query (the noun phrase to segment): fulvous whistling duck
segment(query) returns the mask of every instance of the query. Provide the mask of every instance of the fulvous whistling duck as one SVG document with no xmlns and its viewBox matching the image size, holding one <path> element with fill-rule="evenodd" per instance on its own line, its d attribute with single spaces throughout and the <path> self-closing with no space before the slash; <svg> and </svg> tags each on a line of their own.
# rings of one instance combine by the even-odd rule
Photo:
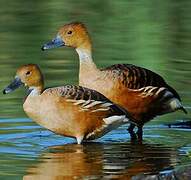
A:
<svg viewBox="0 0 191 180">
<path fill-rule="evenodd" d="M 142 128 L 145 123 L 152 119 L 156 116 L 176 111 L 177 110 L 183 110 L 186 114 L 186 111 L 182 105 L 181 100 L 177 92 L 173 88 L 169 86 L 161 76 L 147 69 L 133 65 L 129 64 L 116 64 L 111 66 L 104 69 L 98 69 L 93 61 L 92 56 L 92 47 L 90 37 L 85 26 L 81 23 L 76 22 L 64 25 L 58 32 L 57 37 L 50 42 L 43 45 L 42 50 L 46 50 L 49 49 L 63 46 L 67 46 L 75 48 L 79 56 L 80 61 L 79 78 L 79 85 L 93 89 L 94 89 L 101 93 L 114 102 L 120 105 L 128 110 L 134 118 L 138 128 L 136 136 L 133 130 L 136 124 L 131 124 L 128 130 L 132 137 L 142 140 Z"/>
<path fill-rule="evenodd" d="M 34 64 L 30 64 L 19 67 L 17 71 L 14 81 L 2 91 L 6 94 L 11 92 L 17 88 L 23 85 L 28 86 L 29 92 L 27 97 L 24 102 L 23 106 L 24 110 L 29 117 L 42 126 L 58 134 L 70 137 L 76 138 L 79 145 L 83 140 L 90 140 L 98 138 L 102 136 L 108 132 L 124 124 L 129 122 L 130 117 L 127 111 L 119 106 L 114 104 L 104 96 L 98 92 L 90 89 L 79 86 L 71 85 L 67 85 L 59 87 L 44 89 L 44 82 L 42 74 L 38 66 Z"/>
</svg>

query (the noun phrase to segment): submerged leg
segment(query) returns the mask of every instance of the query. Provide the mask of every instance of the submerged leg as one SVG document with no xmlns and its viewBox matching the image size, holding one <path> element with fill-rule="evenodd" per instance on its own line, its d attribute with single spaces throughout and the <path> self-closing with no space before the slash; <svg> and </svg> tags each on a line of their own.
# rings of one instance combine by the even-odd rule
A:
<svg viewBox="0 0 191 180">
<path fill-rule="evenodd" d="M 131 137 L 131 140 L 133 140 L 137 139 L 137 137 L 134 131 L 133 131 L 135 127 L 135 125 L 134 124 L 130 124 L 129 129 L 128 127 L 128 131 Z"/>
<path fill-rule="evenodd" d="M 136 133 L 138 138 L 138 141 L 142 141 L 143 139 L 143 126 L 138 126 L 138 129 Z"/>
</svg>

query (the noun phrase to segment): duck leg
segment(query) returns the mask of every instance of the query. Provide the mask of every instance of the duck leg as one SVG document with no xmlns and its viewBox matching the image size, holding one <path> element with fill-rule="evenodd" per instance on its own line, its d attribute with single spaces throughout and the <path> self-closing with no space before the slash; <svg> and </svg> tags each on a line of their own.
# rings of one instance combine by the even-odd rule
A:
<svg viewBox="0 0 191 180">
<path fill-rule="evenodd" d="M 132 130 L 134 130 L 135 126 L 134 124 L 130 124 L 129 129 L 128 127 L 128 131 L 131 137 L 131 141 L 138 139 L 137 138 L 136 133 Z"/>
<path fill-rule="evenodd" d="M 138 141 L 140 141 L 140 143 L 143 139 L 143 126 L 141 125 L 142 126 L 138 126 L 138 129 L 136 133 L 137 135 Z"/>
</svg>

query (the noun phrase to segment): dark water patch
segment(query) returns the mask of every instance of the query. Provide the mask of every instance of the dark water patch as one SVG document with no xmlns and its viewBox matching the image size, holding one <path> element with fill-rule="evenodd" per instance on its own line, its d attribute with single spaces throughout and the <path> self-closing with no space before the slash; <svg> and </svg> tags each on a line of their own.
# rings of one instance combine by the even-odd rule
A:
<svg viewBox="0 0 191 180">
<path fill-rule="evenodd" d="M 191 121 L 181 121 L 183 122 L 178 122 L 166 125 L 170 128 L 180 128 L 185 129 L 183 128 L 187 129 L 191 129 Z"/>
</svg>

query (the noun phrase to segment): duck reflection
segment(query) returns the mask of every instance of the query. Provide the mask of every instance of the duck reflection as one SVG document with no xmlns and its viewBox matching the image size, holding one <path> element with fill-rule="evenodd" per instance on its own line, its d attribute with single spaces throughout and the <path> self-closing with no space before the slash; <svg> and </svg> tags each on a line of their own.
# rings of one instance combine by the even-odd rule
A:
<svg viewBox="0 0 191 180">
<path fill-rule="evenodd" d="M 160 171 L 165 169 L 170 168 L 177 164 L 177 153 L 175 149 L 168 147 L 156 144 L 152 145 L 148 144 L 115 143 L 110 144 L 88 143 L 83 145 L 71 144 L 62 146 L 52 147 L 48 149 L 48 152 L 43 153 L 39 159 L 38 163 L 33 166 L 27 170 L 26 175 L 22 178 L 25 180 L 46 180 L 79 179 L 130 179 L 134 176 L 140 174 L 156 174 Z"/>
</svg>

